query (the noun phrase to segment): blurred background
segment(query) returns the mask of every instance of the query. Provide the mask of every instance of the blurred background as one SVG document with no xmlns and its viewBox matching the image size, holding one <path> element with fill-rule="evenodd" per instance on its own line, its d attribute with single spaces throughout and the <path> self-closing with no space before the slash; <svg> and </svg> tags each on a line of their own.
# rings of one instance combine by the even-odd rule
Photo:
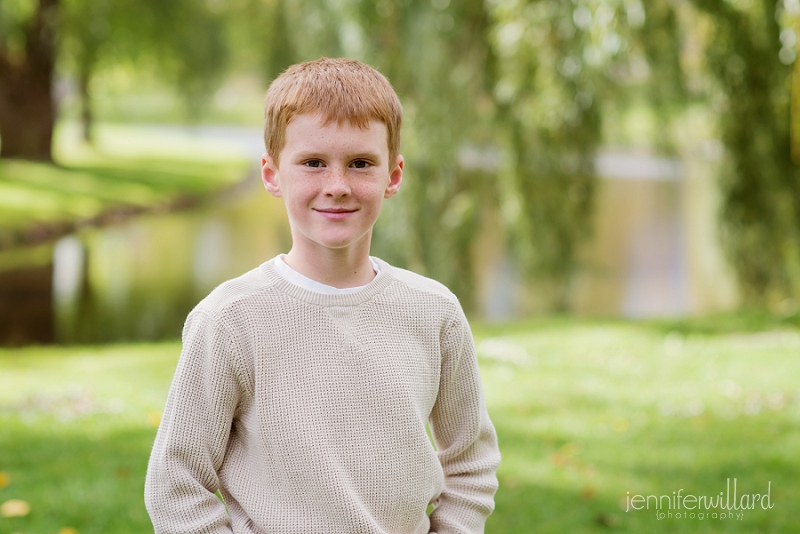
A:
<svg viewBox="0 0 800 534">
<path fill-rule="evenodd" d="M 789 316 L 796 313 L 800 284 L 800 191 L 791 116 L 799 4 L 788 1 L 734 5 L 728 2 L 556 1 L 301 1 L 265 0 L 156 2 L 3 0 L 0 23 L 3 41 L 0 86 L 1 187 L 0 282 L 4 296 L 2 337 L 7 342 L 151 339 L 175 336 L 188 309 L 214 285 L 288 248 L 288 234 L 281 208 L 256 189 L 263 94 L 270 80 L 291 63 L 324 55 L 353 57 L 374 65 L 389 77 L 403 101 L 406 116 L 402 148 L 409 167 L 403 194 L 388 205 L 376 231 L 374 254 L 447 283 L 474 317 L 496 320 L 552 312 L 632 318 L 693 315 L 748 306 Z M 119 227 L 116 222 L 154 211 L 182 214 L 153 218 Z M 195 177 L 203 161 L 218 167 Z M 223 189 L 239 195 L 216 196 Z"/>
<path fill-rule="evenodd" d="M 787 453 L 800 444 L 796 356 L 800 353 L 800 68 L 797 63 L 800 0 L 788 0 L 0 0 L 0 346 L 0 370 L 8 387 L 0 395 L 0 416 L 8 432 L 0 441 L 0 501 L 23 502 L 0 519 L 0 531 L 139 532 L 148 524 L 136 492 L 179 347 L 175 344 L 188 311 L 217 284 L 289 249 L 291 242 L 282 203 L 263 192 L 258 173 L 264 93 L 270 81 L 290 64 L 323 56 L 358 58 L 388 76 L 405 107 L 402 146 L 407 168 L 401 193 L 386 204 L 373 239 L 373 255 L 442 281 L 456 293 L 474 322 L 489 404 L 509 452 L 493 532 L 576 532 L 610 528 L 653 532 L 702 531 L 703 524 L 670 525 L 619 514 L 618 497 L 628 491 L 673 491 L 689 482 L 712 493 L 736 473 L 760 487 L 779 476 L 789 485 L 800 469 Z M 79 475 L 69 507 L 47 481 L 66 481 L 70 457 L 92 464 L 93 481 Z M 773 513 L 728 529 L 790 532 L 799 519 Z M 661 451 L 645 468 L 624 463 L 621 448 Z M 90 498 L 115 494 L 103 519 L 80 510 Z M 586 418 L 583 425 L 556 428 L 545 421 L 556 409 L 562 422 Z M 14 483 L 43 499 L 36 517 L 34 498 L 15 498 Z M 107 453 L 86 456 L 101 437 Z M 671 457 L 669 476 L 653 466 Z M 775 450 L 754 443 L 771 435 Z M 797 486 L 776 490 L 800 498 Z M 618 464 L 601 466 L 600 458 L 619 458 Z M 96 486 L 106 474 L 117 486 Z M 132 459 L 120 466 L 121 450 Z"/>
</svg>

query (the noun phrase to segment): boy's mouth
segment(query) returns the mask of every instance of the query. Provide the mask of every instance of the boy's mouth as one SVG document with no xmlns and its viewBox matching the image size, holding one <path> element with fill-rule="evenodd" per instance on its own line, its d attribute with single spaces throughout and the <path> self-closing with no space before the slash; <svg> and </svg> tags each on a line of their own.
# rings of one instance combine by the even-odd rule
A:
<svg viewBox="0 0 800 534">
<path fill-rule="evenodd" d="M 356 209 L 338 208 L 314 208 L 314 211 L 318 212 L 323 216 L 331 220 L 340 220 L 346 218 L 348 215 L 357 211 Z"/>
</svg>

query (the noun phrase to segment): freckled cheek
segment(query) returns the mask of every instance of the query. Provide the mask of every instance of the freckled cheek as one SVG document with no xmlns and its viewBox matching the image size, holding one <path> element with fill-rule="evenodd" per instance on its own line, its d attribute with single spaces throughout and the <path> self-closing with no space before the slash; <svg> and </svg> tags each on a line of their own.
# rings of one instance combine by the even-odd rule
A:
<svg viewBox="0 0 800 534">
<path fill-rule="evenodd" d="M 382 187 L 374 183 L 356 183 L 351 186 L 352 191 L 364 199 L 373 199 L 382 198 L 385 187 Z"/>
<path fill-rule="evenodd" d="M 288 195 L 292 200 L 294 204 L 305 204 L 309 202 L 319 195 L 319 192 L 313 187 L 307 184 L 297 184 L 291 188 Z"/>
</svg>

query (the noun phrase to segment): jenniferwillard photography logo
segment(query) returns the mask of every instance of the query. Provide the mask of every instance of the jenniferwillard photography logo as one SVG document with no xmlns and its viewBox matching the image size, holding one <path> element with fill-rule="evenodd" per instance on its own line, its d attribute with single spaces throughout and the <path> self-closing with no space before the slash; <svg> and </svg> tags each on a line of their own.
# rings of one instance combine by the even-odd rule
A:
<svg viewBox="0 0 800 534">
<path fill-rule="evenodd" d="M 738 493 L 737 478 L 727 480 L 726 489 L 713 496 L 702 495 L 684 494 L 685 489 L 680 489 L 670 495 L 644 495 L 638 494 L 632 495 L 628 491 L 626 498 L 626 512 L 644 510 L 655 510 L 656 520 L 673 519 L 720 520 L 742 520 L 746 510 L 754 510 L 758 507 L 764 510 L 772 509 L 775 505 L 771 500 L 771 482 L 767 483 L 766 493 Z"/>
</svg>

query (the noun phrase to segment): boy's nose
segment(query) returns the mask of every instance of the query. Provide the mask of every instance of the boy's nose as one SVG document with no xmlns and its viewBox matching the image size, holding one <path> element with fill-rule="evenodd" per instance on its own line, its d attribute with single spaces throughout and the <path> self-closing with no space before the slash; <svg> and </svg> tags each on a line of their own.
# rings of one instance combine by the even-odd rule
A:
<svg viewBox="0 0 800 534">
<path fill-rule="evenodd" d="M 325 183 L 326 186 L 325 191 L 326 196 L 339 197 L 350 195 L 350 186 L 346 174 L 346 170 L 335 168 L 333 168 L 328 177 Z"/>
</svg>

